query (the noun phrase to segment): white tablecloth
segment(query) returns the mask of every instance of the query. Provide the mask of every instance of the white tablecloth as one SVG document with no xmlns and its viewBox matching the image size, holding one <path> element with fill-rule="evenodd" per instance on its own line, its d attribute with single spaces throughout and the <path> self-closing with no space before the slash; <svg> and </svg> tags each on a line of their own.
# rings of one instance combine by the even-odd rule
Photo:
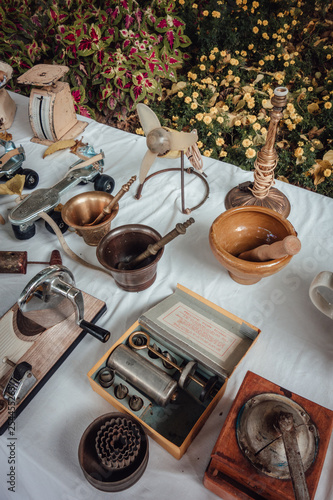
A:
<svg viewBox="0 0 333 500">
<path fill-rule="evenodd" d="M 73 272 L 77 287 L 106 302 L 108 310 L 97 323 L 113 333 L 106 345 L 87 335 L 16 420 L 16 492 L 8 491 L 9 453 L 7 433 L 0 437 L 0 498 L 20 500 L 103 500 L 111 496 L 93 488 L 85 479 L 79 465 L 77 453 L 80 439 L 87 426 L 97 417 L 115 409 L 91 389 L 86 374 L 110 347 L 142 313 L 173 292 L 179 283 L 260 328 L 261 336 L 230 377 L 225 394 L 184 456 L 179 462 L 151 439 L 148 466 L 142 478 L 130 489 L 112 495 L 117 499 L 212 499 L 218 498 L 202 486 L 202 482 L 212 449 L 235 396 L 247 371 L 251 371 L 329 409 L 333 410 L 333 348 L 332 321 L 315 309 L 308 296 L 309 285 L 316 274 L 323 270 L 333 271 L 333 199 L 277 181 L 276 186 L 286 194 L 291 204 L 289 219 L 295 228 L 302 243 L 302 250 L 284 270 L 251 286 L 237 285 L 215 259 L 209 247 L 208 234 L 211 224 L 219 214 L 225 211 L 224 200 L 226 193 L 241 182 L 253 179 L 253 174 L 226 163 L 204 158 L 204 167 L 210 186 L 210 196 L 206 203 L 192 214 L 196 222 L 186 233 L 168 245 L 158 266 L 157 280 L 150 288 L 139 293 L 130 293 L 121 290 L 104 274 L 86 268 L 70 259 L 62 251 L 63 263 Z M 180 212 L 180 175 L 172 173 L 158 176 L 148 182 L 139 201 L 134 198 L 138 181 L 121 201 L 119 213 L 113 223 L 112 228 L 125 224 L 141 223 L 151 226 L 163 235 L 188 218 Z M 106 154 L 104 172 L 113 176 L 116 182 L 115 194 L 132 175 L 138 174 L 141 160 L 146 150 L 145 138 L 90 121 L 83 134 L 83 140 Z M 28 118 L 28 98 L 12 94 L 17 104 L 16 118 L 10 130 L 16 146 L 23 144 L 27 158 L 23 166 L 38 171 L 40 178 L 39 188 L 53 185 L 64 176 L 76 157 L 67 151 L 58 152 L 42 160 L 45 147 L 31 142 L 32 132 Z M 57 238 L 46 231 L 42 221 L 37 223 L 37 233 L 31 240 L 19 241 L 14 236 L 8 220 L 5 226 L 0 226 L 1 250 L 27 250 L 29 260 L 49 260 L 52 249 L 61 249 Z M 29 265 L 26 274 L 2 274 L 0 278 L 0 310 L 1 316 L 16 302 L 24 286 L 42 267 Z M 317 500 L 333 499 L 333 448 L 331 440 L 316 495 Z M 70 247 L 86 260 L 98 264 L 95 247 L 88 247 L 76 233 L 66 233 L 66 240 Z M 186 181 L 186 206 L 193 206 L 200 200 L 203 192 L 201 180 L 187 176 Z M 15 205 L 15 196 L 1 196 L 0 213 L 7 219 L 8 210 Z M 151 170 L 179 166 L 178 160 L 158 159 Z M 94 188 L 90 184 L 77 186 L 62 198 L 62 203 L 79 193 Z"/>
</svg>

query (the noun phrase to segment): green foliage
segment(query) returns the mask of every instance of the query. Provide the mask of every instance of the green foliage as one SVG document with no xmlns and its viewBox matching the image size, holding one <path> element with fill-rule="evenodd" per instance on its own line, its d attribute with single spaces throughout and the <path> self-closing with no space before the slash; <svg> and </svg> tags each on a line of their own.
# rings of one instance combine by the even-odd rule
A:
<svg viewBox="0 0 333 500">
<path fill-rule="evenodd" d="M 16 77 L 37 63 L 66 64 L 70 69 L 68 74 L 77 111 L 141 134 L 134 106 L 141 100 L 153 108 L 163 125 L 180 130 L 198 129 L 200 152 L 205 156 L 223 160 L 252 171 L 257 153 L 265 143 L 270 119 L 271 99 L 275 87 L 283 86 L 288 88 L 288 103 L 280 123 L 276 145 L 279 159 L 275 174 L 277 178 L 333 197 L 333 149 L 332 142 L 333 120 L 333 8 L 331 0 L 201 0 L 195 1 L 179 0 L 9 0 L 0 8 L 0 49 L 4 60 L 13 66 L 14 76 L 9 84 L 17 91 Z"/>
<path fill-rule="evenodd" d="M 173 13 L 174 2 L 165 0 L 156 0 L 152 2 L 137 2 L 133 0 L 124 0 L 97 2 L 90 0 L 45 0 L 40 2 L 29 0 L 8 0 L 0 11 L 1 28 L 0 33 L 0 48 L 3 59 L 14 68 L 13 88 L 16 88 L 15 79 L 20 74 L 37 63 L 51 63 L 68 65 L 70 69 L 69 76 L 77 111 L 86 115 L 94 115 L 94 110 L 106 114 L 111 110 L 120 119 L 126 116 L 136 103 L 147 97 L 152 98 L 161 92 L 160 79 L 164 77 L 176 82 L 176 67 L 180 67 L 183 59 L 182 49 L 190 44 L 190 40 L 184 34 L 184 22 Z"/>
</svg>

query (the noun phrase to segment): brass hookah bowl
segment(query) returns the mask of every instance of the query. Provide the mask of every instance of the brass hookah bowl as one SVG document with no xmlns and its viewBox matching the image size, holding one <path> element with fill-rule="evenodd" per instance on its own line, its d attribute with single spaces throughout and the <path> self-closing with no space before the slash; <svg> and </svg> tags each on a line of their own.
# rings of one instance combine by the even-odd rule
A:
<svg viewBox="0 0 333 500">
<path fill-rule="evenodd" d="M 276 188 L 272 187 L 274 183 L 274 171 L 277 165 L 278 157 L 275 147 L 276 138 L 279 121 L 282 119 L 283 111 L 287 104 L 287 99 L 288 89 L 284 87 L 279 87 L 274 90 L 274 94 L 271 101 L 273 108 L 270 113 L 270 121 L 265 144 L 259 152 L 255 164 L 254 179 L 253 183 L 249 182 L 245 182 L 230 190 L 226 196 L 225 201 L 225 205 L 226 209 L 242 206 L 250 206 L 254 205 L 272 209 L 285 217 L 289 215 L 291 207 L 289 201 L 285 195 Z"/>
</svg>

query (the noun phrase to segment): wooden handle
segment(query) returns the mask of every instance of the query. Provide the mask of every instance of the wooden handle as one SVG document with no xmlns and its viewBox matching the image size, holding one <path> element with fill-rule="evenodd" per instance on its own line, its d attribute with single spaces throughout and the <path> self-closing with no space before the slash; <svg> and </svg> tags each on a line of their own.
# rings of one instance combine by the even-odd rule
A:
<svg viewBox="0 0 333 500">
<path fill-rule="evenodd" d="M 279 259 L 284 257 L 288 255 L 295 255 L 300 251 L 301 247 L 301 243 L 299 239 L 295 236 L 289 235 L 282 240 L 269 244 L 262 245 L 258 247 L 248 251 L 240 253 L 237 257 L 244 260 L 261 262 L 275 259 Z"/>
</svg>

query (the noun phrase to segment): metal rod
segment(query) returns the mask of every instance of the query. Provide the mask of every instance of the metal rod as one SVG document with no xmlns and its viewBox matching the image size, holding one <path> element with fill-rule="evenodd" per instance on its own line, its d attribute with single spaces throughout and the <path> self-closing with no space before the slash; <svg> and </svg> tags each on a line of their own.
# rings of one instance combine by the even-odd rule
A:
<svg viewBox="0 0 333 500">
<path fill-rule="evenodd" d="M 154 244 L 148 245 L 147 249 L 132 260 L 128 262 L 119 262 L 116 268 L 123 270 L 129 270 L 134 269 L 143 261 L 152 255 L 156 255 L 158 251 L 168 243 L 181 234 L 185 234 L 187 228 L 195 221 L 192 217 L 183 223 L 178 223 L 174 229 L 168 233 L 158 241 Z"/>
</svg>

